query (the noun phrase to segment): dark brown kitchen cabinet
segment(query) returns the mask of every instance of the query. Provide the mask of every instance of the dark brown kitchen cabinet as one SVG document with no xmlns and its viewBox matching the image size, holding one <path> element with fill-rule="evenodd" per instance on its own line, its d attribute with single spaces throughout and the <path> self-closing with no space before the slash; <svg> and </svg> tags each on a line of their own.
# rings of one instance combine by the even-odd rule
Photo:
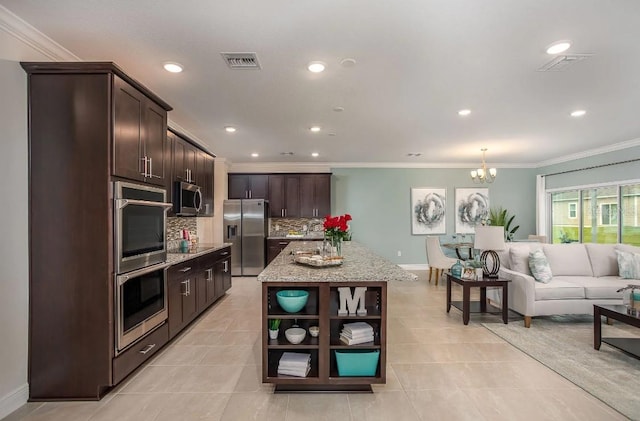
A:
<svg viewBox="0 0 640 421">
<path fill-rule="evenodd" d="M 170 152 L 167 147 L 166 133 L 167 129 L 167 111 L 161 106 L 119 77 L 113 75 L 113 100 L 114 106 L 113 139 L 114 151 L 113 174 L 125 178 L 149 183 L 164 186 L 169 175 Z"/>
<path fill-rule="evenodd" d="M 197 316 L 198 312 L 197 290 L 198 266 L 197 259 L 192 259 L 183 263 L 175 265 L 169 268 L 167 276 L 168 290 L 168 309 L 169 337 L 172 338 L 178 333 Z"/>
<path fill-rule="evenodd" d="M 44 62 L 40 63 L 21 63 L 27 74 L 28 89 L 29 179 L 29 319 L 28 380 L 30 401 L 55 400 L 98 400 L 137 364 L 144 362 L 153 352 L 129 360 L 127 350 L 116 358 L 114 340 L 114 306 L 113 175 L 154 183 L 159 178 L 142 176 L 139 172 L 140 138 L 144 139 L 145 152 L 152 160 L 152 175 L 163 169 L 156 147 L 164 136 L 162 126 L 171 107 L 113 63 Z M 130 122 L 133 135 L 124 140 L 116 135 Z M 131 99 L 125 103 L 116 86 L 125 86 Z M 159 327 L 155 333 L 161 341 L 163 336 Z M 132 173 L 119 172 L 130 165 Z"/>
<path fill-rule="evenodd" d="M 296 174 L 283 174 L 273 175 L 269 175 L 269 195 L 268 195 L 270 214 L 271 217 L 300 217 L 300 177 Z"/>
<path fill-rule="evenodd" d="M 291 240 L 277 239 L 267 239 L 267 259 L 266 266 L 277 257 L 284 248 L 289 244 Z"/>
<path fill-rule="evenodd" d="M 228 179 L 228 199 L 268 199 L 268 184 L 269 176 L 266 174 L 229 174 Z"/>
<path fill-rule="evenodd" d="M 199 216 L 213 216 L 214 210 L 214 158 L 209 154 L 199 150 L 196 157 L 196 184 L 201 187 L 202 199 L 202 208 L 198 215 Z"/>
<path fill-rule="evenodd" d="M 331 210 L 330 204 L 331 202 L 331 174 L 305 174 L 300 176 L 300 212 L 298 216 L 308 218 L 321 218 L 330 214 Z"/>
<path fill-rule="evenodd" d="M 173 161 L 173 168 L 174 180 L 196 184 L 196 165 L 198 150 L 196 147 L 187 141 L 180 135 L 176 135 L 174 143 Z"/>
</svg>

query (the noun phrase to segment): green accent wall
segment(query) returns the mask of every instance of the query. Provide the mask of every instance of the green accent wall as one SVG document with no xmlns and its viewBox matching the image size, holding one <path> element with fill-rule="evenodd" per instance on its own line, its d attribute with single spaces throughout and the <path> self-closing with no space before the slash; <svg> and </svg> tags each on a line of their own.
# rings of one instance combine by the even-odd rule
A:
<svg viewBox="0 0 640 421">
<path fill-rule="evenodd" d="M 426 264 L 425 235 L 411 235 L 411 188 L 429 187 L 434 188 L 446 188 L 446 234 L 440 236 L 442 243 L 453 241 L 455 225 L 455 214 L 454 205 L 456 188 L 489 187 L 490 207 L 502 206 L 515 216 L 514 223 L 521 226 L 514 239 L 522 239 L 535 232 L 535 202 L 536 169 L 498 169 L 498 176 L 493 184 L 473 184 L 469 176 L 469 168 L 414 168 L 410 169 L 392 168 L 333 168 L 332 201 L 332 215 L 347 213 L 352 215 L 353 219 L 350 224 L 354 240 L 364 244 L 380 255 L 397 264 Z M 397 251 L 401 251 L 402 256 L 397 256 Z"/>
</svg>

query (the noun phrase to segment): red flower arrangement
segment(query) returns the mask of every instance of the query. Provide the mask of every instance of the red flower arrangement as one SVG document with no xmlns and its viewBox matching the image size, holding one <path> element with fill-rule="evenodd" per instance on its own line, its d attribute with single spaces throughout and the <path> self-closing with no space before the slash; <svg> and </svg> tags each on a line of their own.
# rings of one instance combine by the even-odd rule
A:
<svg viewBox="0 0 640 421">
<path fill-rule="evenodd" d="M 347 223 L 352 220 L 351 215 L 347 214 L 342 215 L 333 217 L 329 215 L 325 216 L 324 227 L 325 237 L 329 238 L 333 240 L 344 240 L 350 238 L 349 227 Z"/>
</svg>

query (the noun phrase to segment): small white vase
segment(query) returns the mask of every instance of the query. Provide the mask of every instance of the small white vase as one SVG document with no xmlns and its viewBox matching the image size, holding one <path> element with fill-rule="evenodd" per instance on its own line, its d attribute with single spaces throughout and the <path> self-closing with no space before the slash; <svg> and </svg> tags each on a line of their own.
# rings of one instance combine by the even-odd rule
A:
<svg viewBox="0 0 640 421">
<path fill-rule="evenodd" d="M 272 339 L 276 339 L 278 338 L 279 330 L 271 330 L 270 328 L 269 333 L 269 338 Z"/>
<path fill-rule="evenodd" d="M 477 268 L 475 269 L 476 273 L 476 276 L 477 280 L 483 280 L 484 275 L 483 273 L 483 269 L 481 268 Z"/>
</svg>

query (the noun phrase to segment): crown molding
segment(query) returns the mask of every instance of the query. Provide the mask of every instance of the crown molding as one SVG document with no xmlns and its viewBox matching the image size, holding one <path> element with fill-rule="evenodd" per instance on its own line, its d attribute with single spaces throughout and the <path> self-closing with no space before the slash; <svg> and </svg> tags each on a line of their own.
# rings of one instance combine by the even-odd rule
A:
<svg viewBox="0 0 640 421">
<path fill-rule="evenodd" d="M 640 146 L 640 138 L 636 138 L 628 141 L 621 142 L 606 146 L 592 149 L 585 151 L 541 162 L 536 165 L 538 168 L 567 162 L 599 155 L 607 153 L 630 148 Z"/>
<path fill-rule="evenodd" d="M 0 5 L 0 28 L 26 45 L 47 57 L 53 61 L 81 61 L 80 58 L 37 29 L 3 6 Z"/>
</svg>

